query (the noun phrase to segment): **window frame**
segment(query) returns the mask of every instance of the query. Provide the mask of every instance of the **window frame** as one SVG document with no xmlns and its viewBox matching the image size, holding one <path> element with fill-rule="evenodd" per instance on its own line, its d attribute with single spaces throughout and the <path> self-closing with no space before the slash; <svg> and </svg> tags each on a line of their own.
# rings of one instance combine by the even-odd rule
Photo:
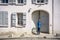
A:
<svg viewBox="0 0 60 40">
<path fill-rule="evenodd" d="M 15 1 L 13 0 L 12 1 L 8 0 L 8 4 L 13 5 L 15 4 L 16 6 L 16 0 Z"/>
<path fill-rule="evenodd" d="M 1 5 L 5 4 L 4 5 L 7 4 L 9 3 L 5 3 L 1 2 L 4 0 L 0 0 L 0 4 L 3 4 Z"/>
<path fill-rule="evenodd" d="M 26 17 L 26 14 L 24 15 L 24 13 L 23 12 L 19 12 L 17 13 L 17 20 L 16 21 L 17 21 L 17 25 L 16 26 L 17 28 L 22 28 L 26 26 L 26 18 L 24 19 L 22 18 L 22 21 L 24 23 L 23 20 L 25 20 L 25 24 L 20 25 L 18 24 L 18 14 L 23 14 L 23 16 L 22 17 L 25 16 Z M 24 25 L 25 25 L 25 26 Z"/>
<path fill-rule="evenodd" d="M 23 13 L 17 13 L 17 17 L 18 21 L 17 19 L 18 25 L 24 26 L 23 25 L 23 24 L 19 24 L 19 21 L 21 21 L 23 23 Z M 22 18 L 19 20 L 19 15 L 22 15 Z"/>
<path fill-rule="evenodd" d="M 34 0 L 31 2 L 34 4 L 41 5 L 49 3 L 48 2 L 48 0 L 44 0 L 44 3 L 41 2 L 41 0 L 40 1 L 38 4 L 37 0 L 36 1 L 35 3 Z"/>
<path fill-rule="evenodd" d="M 14 5 L 18 6 L 22 5 L 26 5 L 26 0 L 23 0 L 23 3 L 18 3 L 18 0 L 13 1 L 13 0 L 12 1 L 8 0 L 8 3 L 2 3 L 3 0 L 0 0 L 0 5 Z"/>
<path fill-rule="evenodd" d="M 24 28 L 26 26 L 26 13 L 25 12 L 15 12 L 11 14 L 11 27 L 16 27 L 16 28 Z M 24 18 L 22 18 L 23 25 L 20 25 L 18 24 L 18 14 L 22 13 L 23 15 L 22 17 L 24 17 Z M 14 23 L 12 22 L 13 21 L 15 20 L 15 22 Z M 13 15 L 13 16 L 12 16 Z M 15 15 L 15 16 L 14 15 Z M 14 17 L 14 18 L 13 18 Z M 13 18 L 13 19 L 12 18 Z M 24 21 L 25 20 L 25 21 Z"/>
<path fill-rule="evenodd" d="M 40 5 L 45 4 L 45 0 L 44 3 L 41 3 L 41 0 L 40 1 L 39 3 L 37 1 L 37 0 L 36 1 L 36 4 L 40 4 L 42 4 Z"/>
<path fill-rule="evenodd" d="M 17 0 L 17 4 L 15 5 L 22 5 L 20 6 L 25 5 L 26 5 L 26 0 L 23 0 L 23 3 L 18 3 L 18 0 Z"/>
</svg>

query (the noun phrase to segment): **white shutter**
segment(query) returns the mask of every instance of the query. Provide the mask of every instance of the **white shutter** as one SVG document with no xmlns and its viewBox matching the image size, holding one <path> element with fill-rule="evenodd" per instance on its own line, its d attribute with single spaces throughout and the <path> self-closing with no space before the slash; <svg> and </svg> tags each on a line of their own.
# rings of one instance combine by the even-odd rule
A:
<svg viewBox="0 0 60 40">
<path fill-rule="evenodd" d="M 36 2 L 36 0 L 32 0 L 32 3 L 35 4 Z"/>
<path fill-rule="evenodd" d="M 5 12 L 5 25 L 8 25 L 8 12 Z"/>
<path fill-rule="evenodd" d="M 0 14 L 0 26 L 7 26 L 8 24 L 8 12 L 4 11 L 1 11 Z"/>
<path fill-rule="evenodd" d="M 45 3 L 48 3 L 48 0 L 45 0 Z"/>
<path fill-rule="evenodd" d="M 0 0 L 0 3 L 2 3 L 2 0 Z"/>
<path fill-rule="evenodd" d="M 23 13 L 23 26 L 26 26 L 26 13 Z"/>
<path fill-rule="evenodd" d="M 2 24 L 4 25 L 8 25 L 8 12 L 2 12 Z"/>
<path fill-rule="evenodd" d="M 9 0 L 9 2 L 16 2 L 16 0 Z"/>
<path fill-rule="evenodd" d="M 4 25 L 8 25 L 8 12 L 2 12 L 2 24 Z"/>
<path fill-rule="evenodd" d="M 16 14 L 11 14 L 11 26 L 14 27 L 16 26 Z"/>
<path fill-rule="evenodd" d="M 8 3 L 11 4 L 16 4 L 16 0 L 8 0 Z"/>
<path fill-rule="evenodd" d="M 23 0 L 25 5 L 26 5 L 26 0 Z"/>
<path fill-rule="evenodd" d="M 0 25 L 2 25 L 2 12 L 0 12 Z"/>
</svg>

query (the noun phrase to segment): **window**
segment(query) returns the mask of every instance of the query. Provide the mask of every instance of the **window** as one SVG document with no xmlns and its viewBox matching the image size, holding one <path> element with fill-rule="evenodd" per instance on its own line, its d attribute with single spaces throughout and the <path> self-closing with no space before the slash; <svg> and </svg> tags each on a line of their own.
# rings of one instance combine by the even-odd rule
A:
<svg viewBox="0 0 60 40">
<path fill-rule="evenodd" d="M 8 12 L 6 11 L 0 11 L 0 27 L 8 26 Z"/>
<path fill-rule="evenodd" d="M 26 4 L 26 0 L 0 0 L 0 4 L 5 4 L 16 5 L 25 5 Z"/>
<path fill-rule="evenodd" d="M 44 3 L 44 0 L 41 0 L 41 3 Z"/>
<path fill-rule="evenodd" d="M 2 0 L 2 3 L 8 3 L 8 0 Z"/>
<path fill-rule="evenodd" d="M 40 3 L 41 0 L 37 0 L 37 3 Z"/>
<path fill-rule="evenodd" d="M 18 0 L 18 3 L 23 3 L 23 0 Z"/>
<path fill-rule="evenodd" d="M 17 0 L 18 5 L 25 5 L 26 4 L 26 0 Z"/>
<path fill-rule="evenodd" d="M 8 0 L 0 0 L 0 3 L 8 3 Z"/>
<path fill-rule="evenodd" d="M 48 2 L 48 0 L 32 0 L 32 3 L 35 4 L 47 4 Z"/>
<path fill-rule="evenodd" d="M 18 14 L 18 25 L 23 25 L 23 13 L 19 13 L 21 14 Z"/>
<path fill-rule="evenodd" d="M 45 0 L 37 0 L 37 3 L 44 3 Z"/>
<path fill-rule="evenodd" d="M 14 13 L 16 14 L 12 14 L 11 19 L 11 23 L 12 27 L 25 27 L 26 23 L 26 14 L 24 13 Z"/>
<path fill-rule="evenodd" d="M 27 25 L 26 24 L 26 14 L 24 13 L 17 13 L 17 18 L 18 16 L 17 20 L 18 18 L 18 24 L 17 25 L 22 27 L 23 26 Z"/>
<path fill-rule="evenodd" d="M 16 4 L 16 0 L 9 0 L 9 2 L 8 0 L 9 4 Z"/>
<path fill-rule="evenodd" d="M 32 0 L 32 3 L 35 4 L 36 4 L 36 0 Z"/>
</svg>

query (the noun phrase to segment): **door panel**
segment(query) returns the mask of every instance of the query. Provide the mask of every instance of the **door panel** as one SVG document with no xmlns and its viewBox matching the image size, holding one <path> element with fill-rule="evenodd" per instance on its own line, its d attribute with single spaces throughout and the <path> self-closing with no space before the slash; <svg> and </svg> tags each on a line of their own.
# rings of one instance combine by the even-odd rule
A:
<svg viewBox="0 0 60 40">
<path fill-rule="evenodd" d="M 39 14 L 38 13 L 40 12 L 35 12 L 31 15 L 33 15 L 32 18 L 32 19 L 34 23 L 35 27 L 37 27 L 37 25 Z"/>
<path fill-rule="evenodd" d="M 42 32 L 49 33 L 49 17 L 48 13 L 44 12 L 41 12 L 40 15 L 41 20 L 42 24 L 40 32 L 41 31 Z"/>
</svg>

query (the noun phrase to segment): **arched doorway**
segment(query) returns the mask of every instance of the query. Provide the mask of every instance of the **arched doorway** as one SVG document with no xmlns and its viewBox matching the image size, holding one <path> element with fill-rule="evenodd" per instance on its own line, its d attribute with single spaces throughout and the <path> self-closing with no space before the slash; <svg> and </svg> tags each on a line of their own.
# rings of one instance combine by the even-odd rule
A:
<svg viewBox="0 0 60 40">
<path fill-rule="evenodd" d="M 37 23 L 40 17 L 41 25 L 40 32 L 45 33 L 49 33 L 49 13 L 43 10 L 36 10 L 38 11 L 34 11 L 32 14 L 32 19 L 35 26 L 36 27 L 37 27 Z"/>
</svg>

